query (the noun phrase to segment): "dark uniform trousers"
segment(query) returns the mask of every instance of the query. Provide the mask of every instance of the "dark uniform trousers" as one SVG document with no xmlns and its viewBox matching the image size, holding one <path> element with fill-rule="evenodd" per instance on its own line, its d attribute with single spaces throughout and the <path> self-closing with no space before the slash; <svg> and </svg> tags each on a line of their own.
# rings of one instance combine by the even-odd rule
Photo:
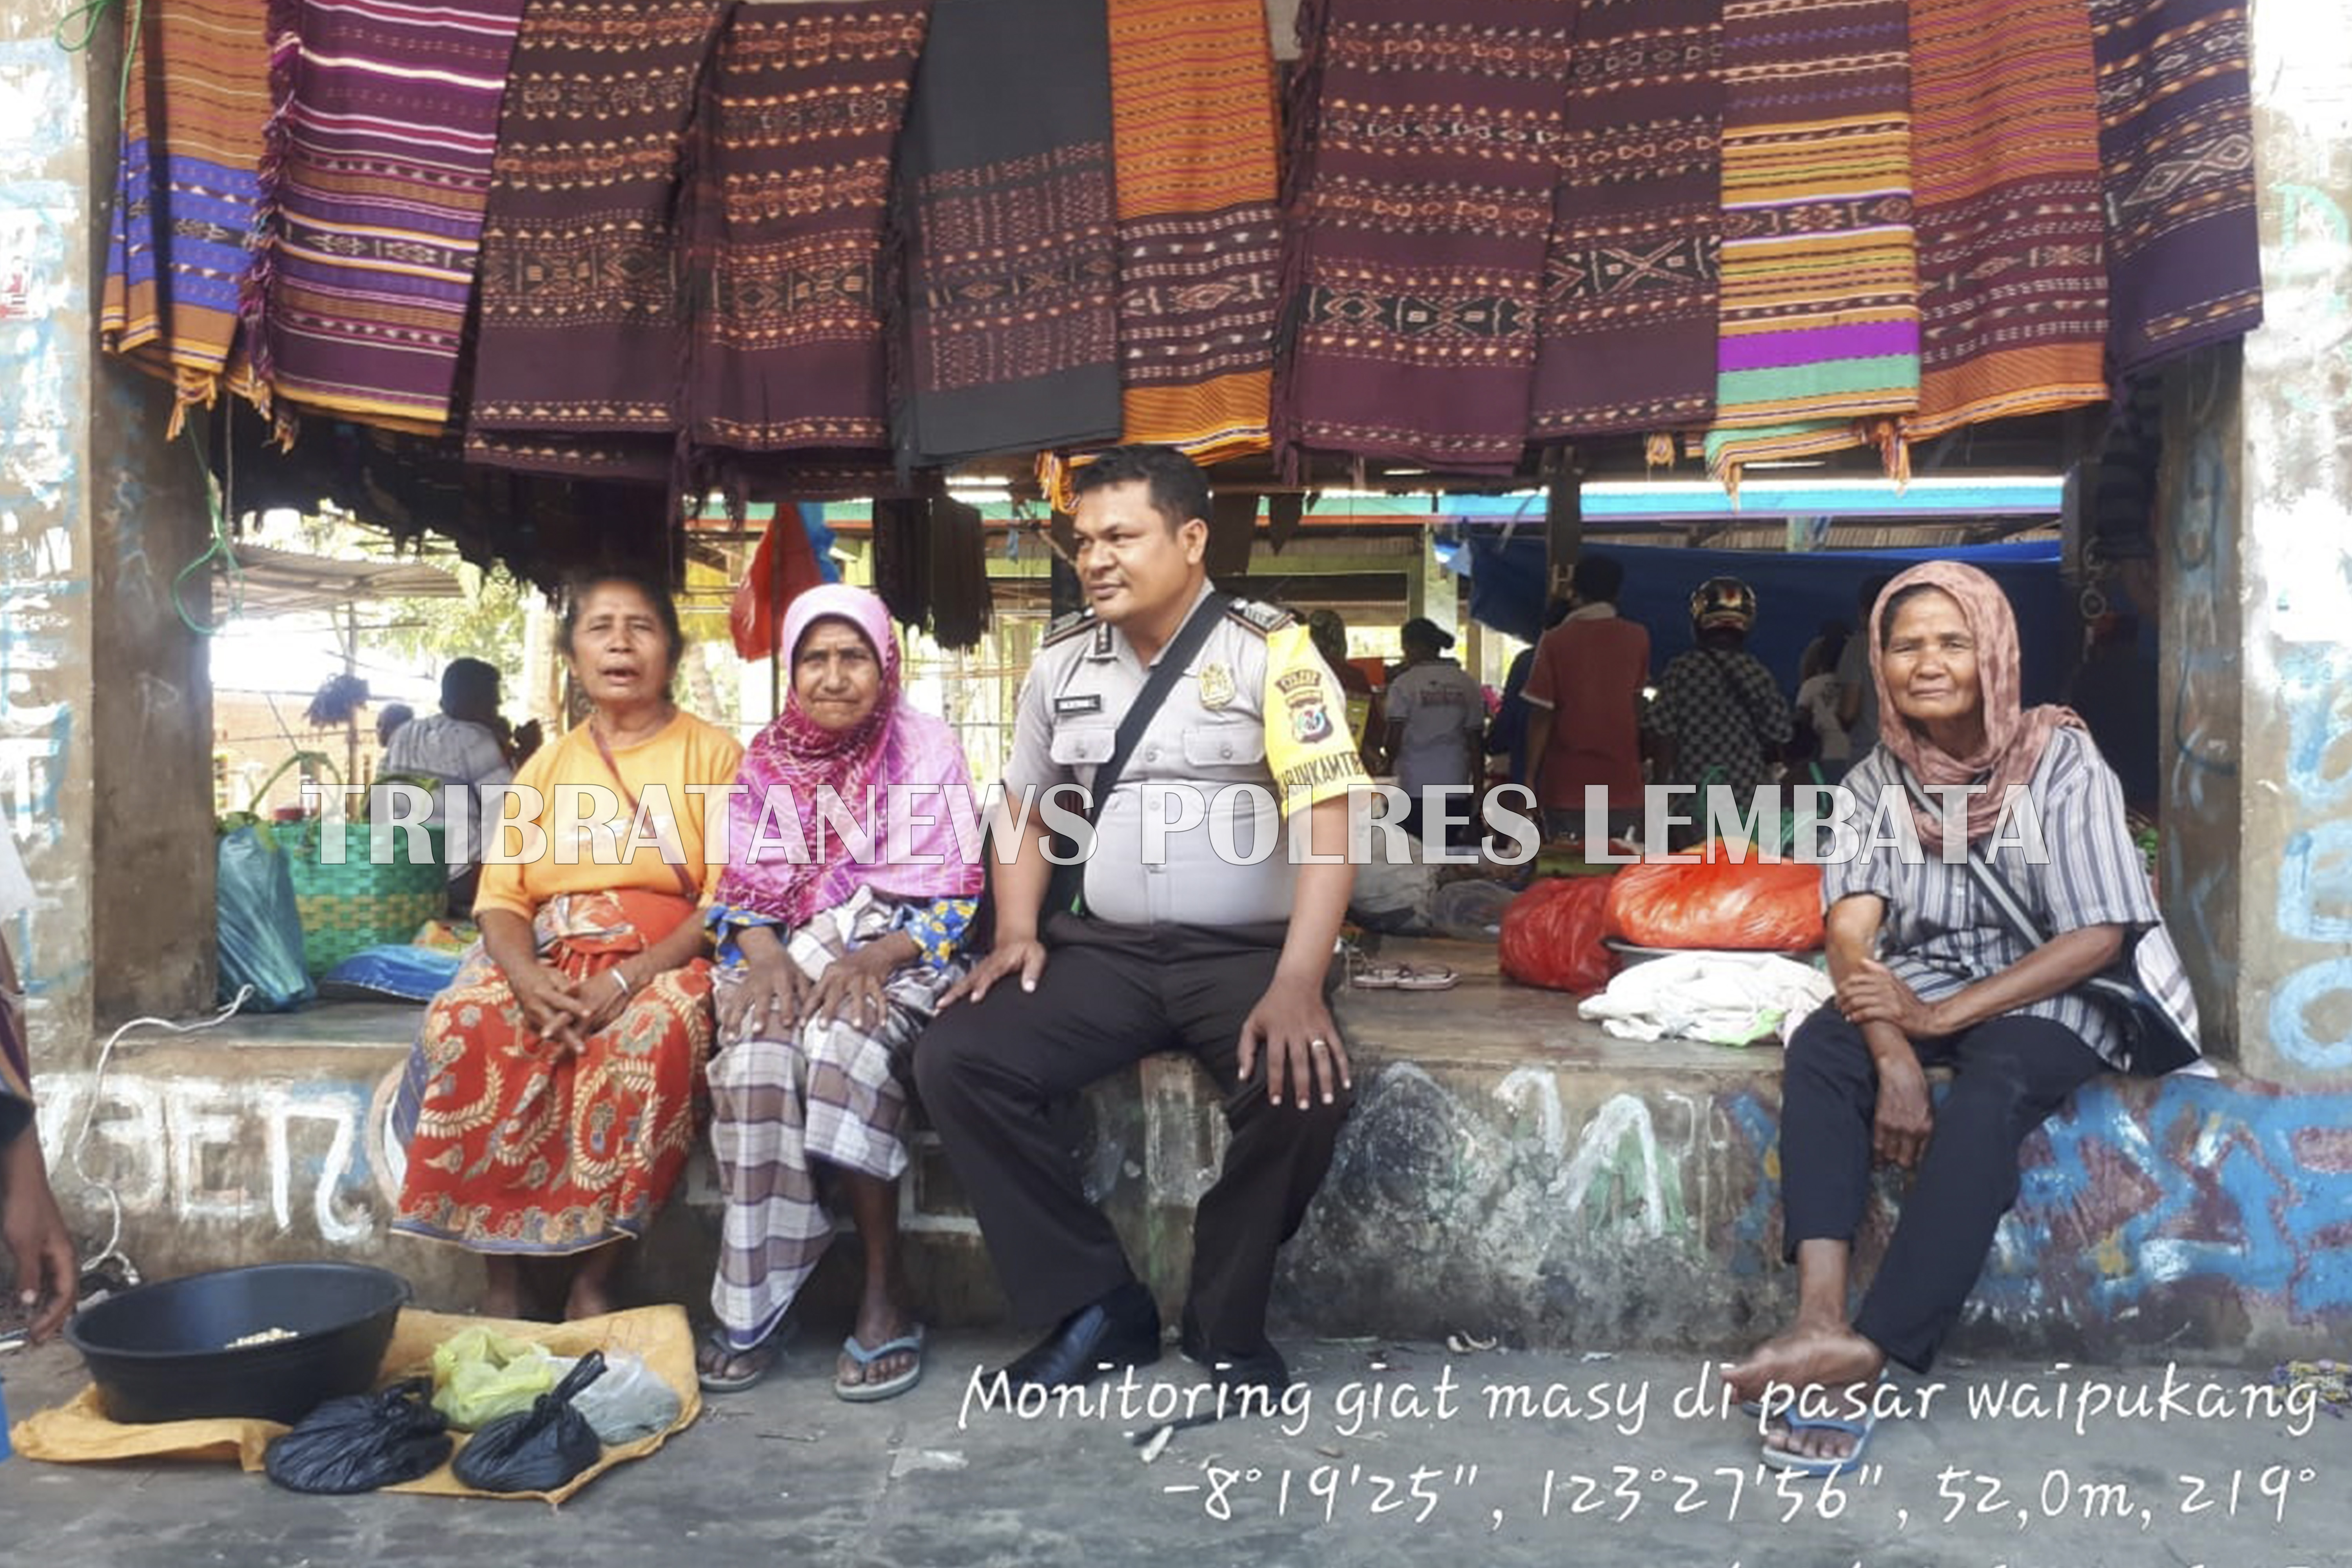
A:
<svg viewBox="0 0 2352 1568">
<path fill-rule="evenodd" d="M 1933 1128 L 1885 1255 L 1853 1321 L 1853 1328 L 1897 1362 L 1921 1373 L 1928 1370 L 1981 1272 L 2000 1220 L 2019 1196 L 2021 1145 L 2079 1086 L 2110 1069 L 2070 1028 L 2049 1019 L 2011 1013 L 1954 1037 L 1914 1043 L 1924 1066 L 1952 1065 L 1956 1076 L 1934 1110 Z M 1869 1192 L 1878 1074 L 1860 1029 L 1826 1005 L 1803 1022 L 1790 1042 L 1784 1070 L 1781 1158 L 1787 1257 L 1808 1239 L 1853 1240 Z"/>
<path fill-rule="evenodd" d="M 1051 955 L 1034 994 L 1011 978 L 993 985 L 983 1001 L 950 1006 L 919 1038 L 913 1067 L 921 1103 L 963 1185 L 1016 1317 L 1026 1324 L 1053 1324 L 1134 1278 L 1110 1222 L 1087 1199 L 1056 1109 L 1077 1090 L 1158 1051 L 1189 1050 L 1217 1082 L 1231 1138 L 1220 1179 L 1198 1204 L 1188 1317 L 1214 1352 L 1241 1356 L 1265 1347 L 1265 1320 L 1277 1250 L 1297 1229 L 1328 1166 L 1350 1097 L 1337 1086 L 1332 1105 L 1269 1102 L 1262 1055 L 1246 1084 L 1236 1070 L 1242 1024 L 1271 983 L 1279 955 L 1280 928 L 1125 927 L 1066 916 L 1054 917 L 1045 932 Z"/>
</svg>

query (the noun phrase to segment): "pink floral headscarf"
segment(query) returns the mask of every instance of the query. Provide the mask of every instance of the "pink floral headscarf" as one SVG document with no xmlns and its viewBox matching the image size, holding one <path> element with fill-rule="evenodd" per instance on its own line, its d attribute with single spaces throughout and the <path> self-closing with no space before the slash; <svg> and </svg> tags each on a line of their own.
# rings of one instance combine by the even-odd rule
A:
<svg viewBox="0 0 2352 1568">
<path fill-rule="evenodd" d="M 960 793 L 968 797 L 972 786 L 969 763 L 954 731 L 941 720 L 912 710 L 902 699 L 900 650 L 883 602 L 866 590 L 829 584 L 804 592 L 788 605 L 781 637 L 782 658 L 794 661 L 810 627 L 821 618 L 838 618 L 856 627 L 876 652 L 882 668 L 880 700 L 865 721 L 846 731 L 827 730 L 807 714 L 789 681 L 784 710 L 747 748 L 730 814 L 730 864 L 719 882 L 718 900 L 796 927 L 844 901 L 861 886 L 902 900 L 974 897 L 982 887 L 982 865 L 963 854 L 953 825 Z M 871 823 L 872 857 L 865 861 L 827 826 L 817 805 L 821 791 L 835 791 L 853 819 Z M 894 785 L 912 788 L 912 812 L 932 820 L 911 829 L 908 864 L 889 862 Z M 795 855 L 773 844 L 775 827 L 797 822 L 802 837 Z M 777 791 L 790 795 L 792 817 L 780 802 L 769 818 L 768 802 Z M 752 854 L 764 817 L 772 842 Z M 978 802 L 964 809 L 978 821 Z"/>
</svg>

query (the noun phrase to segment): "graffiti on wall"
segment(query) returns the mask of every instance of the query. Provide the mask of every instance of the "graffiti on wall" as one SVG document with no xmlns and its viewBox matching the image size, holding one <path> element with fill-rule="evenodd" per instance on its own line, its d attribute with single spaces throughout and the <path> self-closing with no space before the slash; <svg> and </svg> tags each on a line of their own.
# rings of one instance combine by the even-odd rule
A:
<svg viewBox="0 0 2352 1568">
<path fill-rule="evenodd" d="M 1597 1091 L 1589 1076 L 1537 1065 L 1516 1068 L 1486 1093 L 1459 1092 L 1412 1065 L 1389 1065 L 1365 1085 L 1324 1193 L 1283 1268 L 1299 1310 L 1362 1317 L 1359 1299 L 1447 1328 L 1474 1310 L 1488 1331 L 1657 1349 L 1702 1338 L 1761 1331 L 1791 1308 L 1794 1272 L 1782 1264 L 1777 1086 L 1762 1063 L 1757 1073 L 1707 1090 L 1619 1081 Z M 2040 1338 L 2057 1331 L 2116 1347 L 2177 1331 L 2200 1299 L 2231 1300 L 2229 1321 L 2272 1320 L 2325 1336 L 2352 1319 L 2352 1095 L 2297 1095 L 2271 1085 L 2179 1079 L 2095 1084 L 2026 1144 L 2020 1204 L 2002 1223 L 1968 1315 L 2003 1334 Z M 1904 1178 L 1877 1172 L 1858 1238 L 1866 1275 L 1900 1212 Z"/>
<path fill-rule="evenodd" d="M 268 1226 L 273 1233 L 346 1247 L 370 1240 L 381 1231 L 373 1199 L 379 1197 L 366 1133 L 371 1090 L 363 1084 L 329 1080 L 295 1085 L 227 1078 L 108 1076 L 93 1109 L 89 1074 L 52 1073 L 44 1077 L 42 1129 L 61 1197 L 75 1203 L 79 1190 L 68 1152 L 88 1117 L 89 1132 L 79 1160 L 81 1173 L 112 1188 L 126 1214 L 176 1226 L 236 1229 Z M 79 1202 L 102 1201 L 85 1192 Z"/>
<path fill-rule="evenodd" d="M 88 589 L 74 546 L 75 435 L 86 390 L 80 192 L 59 168 L 79 155 L 84 111 L 79 64 L 45 35 L 0 42 L 0 822 L 25 848 L 37 883 L 43 879 L 44 851 L 58 844 L 65 830 L 62 797 L 75 739 L 75 713 L 61 689 L 59 673 L 68 656 L 68 601 Z M 65 940 L 43 943 L 40 921 L 26 915 L 7 933 L 37 1015 L 60 988 L 74 984 L 87 964 Z"/>
<path fill-rule="evenodd" d="M 2188 440 L 2160 531 L 2169 555 L 2167 615 L 2173 621 L 2166 706 L 2170 714 L 2169 742 L 2163 750 L 2168 828 L 2162 838 L 2160 878 L 2167 910 L 2185 958 L 2209 997 L 2233 986 L 2238 976 L 2235 853 L 2239 805 L 2242 668 L 2237 626 L 2229 612 L 2239 574 L 2231 470 L 2212 423 L 2198 421 Z"/>
<path fill-rule="evenodd" d="M 2286 647 L 2278 657 L 2278 689 L 2287 721 L 2285 774 L 2295 821 L 2280 861 L 2274 917 L 2278 934 L 2288 942 L 2336 948 L 2336 952 L 2308 957 L 2274 985 L 2267 1021 L 2271 1040 L 2284 1060 L 2296 1068 L 2328 1072 L 2352 1070 L 2352 649 L 2337 644 L 2303 643 Z"/>
</svg>

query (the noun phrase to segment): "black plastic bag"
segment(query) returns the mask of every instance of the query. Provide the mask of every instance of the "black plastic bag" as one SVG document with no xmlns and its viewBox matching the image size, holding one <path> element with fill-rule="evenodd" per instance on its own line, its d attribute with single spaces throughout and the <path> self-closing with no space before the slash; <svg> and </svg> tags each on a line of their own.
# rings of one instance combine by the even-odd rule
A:
<svg viewBox="0 0 2352 1568">
<path fill-rule="evenodd" d="M 535 1492 L 557 1490 L 599 1460 L 603 1447 L 586 1418 L 571 1403 L 606 1370 L 602 1352 L 591 1352 L 581 1359 L 551 1393 L 538 1397 L 530 1410 L 497 1419 L 476 1433 L 456 1460 L 453 1473 L 462 1484 L 487 1492 Z"/>
<path fill-rule="evenodd" d="M 430 1380 L 413 1379 L 378 1392 L 329 1400 L 268 1447 L 266 1470 L 272 1481 L 295 1491 L 320 1494 L 359 1493 L 421 1478 L 446 1462 L 454 1446 L 444 1417 L 430 1405 Z"/>
</svg>

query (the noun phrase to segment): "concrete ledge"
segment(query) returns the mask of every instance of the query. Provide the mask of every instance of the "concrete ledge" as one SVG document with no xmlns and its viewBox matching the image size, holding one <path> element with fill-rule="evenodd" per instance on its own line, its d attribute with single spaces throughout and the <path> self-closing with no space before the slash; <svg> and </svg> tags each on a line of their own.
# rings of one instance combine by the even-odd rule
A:
<svg viewBox="0 0 2352 1568">
<path fill-rule="evenodd" d="M 1718 1351 L 1744 1344 L 1788 1311 L 1793 1278 L 1779 1260 L 1778 1051 L 1613 1041 L 1576 1019 L 1569 999 L 1500 983 L 1488 949 L 1412 943 L 1405 957 L 1453 963 L 1465 978 L 1449 993 L 1347 993 L 1339 1019 L 1356 1057 L 1359 1101 L 1325 1192 L 1285 1257 L 1276 1310 L 1297 1330 L 1428 1338 L 1460 1330 L 1533 1346 Z M 2003 1226 L 1956 1349 L 2112 1357 L 2141 1349 L 2314 1353 L 2339 1343 L 2352 1316 L 2352 1099 L 2228 1079 L 2097 1083 L 2028 1145 L 2023 1196 Z M 151 1276 L 273 1258 L 352 1256 L 384 1262 L 413 1278 L 425 1305 L 463 1308 L 479 1289 L 479 1270 L 467 1254 L 388 1235 L 400 1161 L 383 1131 L 415 1008 L 322 1007 L 163 1045 L 125 1044 L 109 1070 L 82 1163 L 121 1193 L 126 1248 Z M 1189 1262 L 1192 1205 L 1214 1177 L 1226 1135 L 1213 1089 L 1188 1059 L 1165 1056 L 1091 1092 L 1073 1118 L 1075 1157 L 1166 1307 L 1180 1302 Z M 901 1203 L 910 1273 L 927 1315 L 942 1325 L 997 1322 L 1004 1310 L 978 1235 L 935 1139 L 921 1133 Z M 642 1298 L 703 1302 L 717 1237 L 717 1194 L 706 1156 L 638 1256 L 631 1288 Z M 104 1237 L 108 1212 L 61 1162 L 90 1104 L 88 1074 L 47 1078 L 42 1123 L 62 1196 L 89 1233 Z M 837 1312 L 855 1281 L 856 1260 L 843 1248 L 812 1285 L 814 1313 Z M 1900 1191 L 1882 1180 L 1861 1239 L 1866 1267 L 1883 1244 Z"/>
</svg>

